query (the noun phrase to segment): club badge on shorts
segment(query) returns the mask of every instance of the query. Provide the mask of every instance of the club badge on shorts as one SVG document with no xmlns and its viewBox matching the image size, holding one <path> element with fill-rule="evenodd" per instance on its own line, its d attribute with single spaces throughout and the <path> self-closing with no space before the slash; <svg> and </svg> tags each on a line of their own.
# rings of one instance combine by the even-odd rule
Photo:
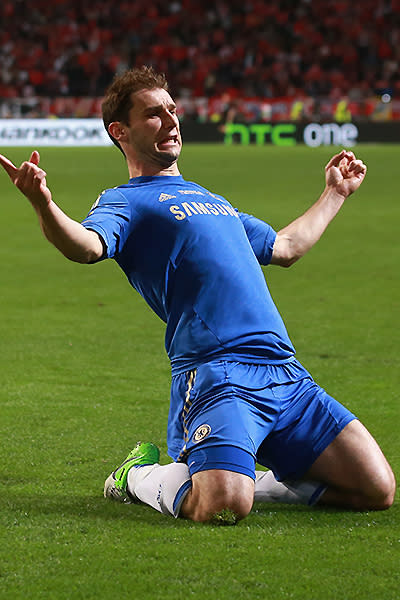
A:
<svg viewBox="0 0 400 600">
<path fill-rule="evenodd" d="M 211 427 L 207 424 L 203 424 L 197 428 L 193 435 L 193 443 L 198 443 L 204 439 L 209 435 L 211 431 Z"/>
</svg>

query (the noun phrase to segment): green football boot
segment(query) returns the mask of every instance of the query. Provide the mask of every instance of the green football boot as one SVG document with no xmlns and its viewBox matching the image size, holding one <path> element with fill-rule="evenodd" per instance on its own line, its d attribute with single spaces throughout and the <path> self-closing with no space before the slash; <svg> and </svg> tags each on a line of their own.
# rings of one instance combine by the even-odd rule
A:
<svg viewBox="0 0 400 600">
<path fill-rule="evenodd" d="M 131 503 L 135 501 L 134 497 L 127 491 L 127 479 L 129 470 L 133 467 L 139 467 L 147 465 L 152 465 L 159 462 L 160 453 L 158 447 L 151 443 L 144 443 L 138 442 L 136 446 L 128 455 L 123 463 L 114 471 L 110 475 L 105 481 L 104 490 L 104 497 L 117 501 L 127 503 Z"/>
</svg>

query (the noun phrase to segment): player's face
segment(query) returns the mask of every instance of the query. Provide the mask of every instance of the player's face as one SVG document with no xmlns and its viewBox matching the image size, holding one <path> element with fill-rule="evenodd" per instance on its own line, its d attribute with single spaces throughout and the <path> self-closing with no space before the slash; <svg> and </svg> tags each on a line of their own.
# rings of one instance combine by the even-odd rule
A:
<svg viewBox="0 0 400 600">
<path fill-rule="evenodd" d="M 129 114 L 129 144 L 134 152 L 135 160 L 144 165 L 148 164 L 161 166 L 163 168 L 167 168 L 177 161 L 180 153 L 182 144 L 178 118 L 176 112 L 176 105 L 167 91 L 160 88 L 148 90 L 142 90 L 132 95 L 133 106 Z"/>
</svg>

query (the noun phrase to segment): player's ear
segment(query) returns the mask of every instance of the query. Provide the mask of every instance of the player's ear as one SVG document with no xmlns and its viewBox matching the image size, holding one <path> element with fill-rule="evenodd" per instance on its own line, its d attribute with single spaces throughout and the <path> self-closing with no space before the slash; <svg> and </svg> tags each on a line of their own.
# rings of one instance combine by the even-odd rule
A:
<svg viewBox="0 0 400 600">
<path fill-rule="evenodd" d="M 125 141 L 126 129 L 124 125 L 120 122 L 111 122 L 108 127 L 108 131 L 111 136 L 118 141 Z"/>
</svg>

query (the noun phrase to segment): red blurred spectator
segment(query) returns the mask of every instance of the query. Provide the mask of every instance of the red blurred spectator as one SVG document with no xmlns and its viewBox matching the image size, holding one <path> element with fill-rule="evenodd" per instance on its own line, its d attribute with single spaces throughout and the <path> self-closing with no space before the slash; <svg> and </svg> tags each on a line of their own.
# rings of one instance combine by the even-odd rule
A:
<svg viewBox="0 0 400 600">
<path fill-rule="evenodd" d="M 356 89 L 363 98 L 377 82 L 386 81 L 394 95 L 398 95 L 400 86 L 400 0 L 365 0 L 358 2 L 347 0 L 271 0 L 229 0 L 172 0 L 168 4 L 160 0 L 150 3 L 146 0 L 122 0 L 117 7 L 110 0 L 5 0 L 0 6 L 0 87 L 3 96 L 23 94 L 27 81 L 36 95 L 54 94 L 58 81 L 61 95 L 101 95 L 116 71 L 147 62 L 166 72 L 175 95 L 209 96 L 214 93 L 266 94 L 290 95 L 301 90 L 318 97 L 350 88 L 354 94 Z"/>
</svg>

